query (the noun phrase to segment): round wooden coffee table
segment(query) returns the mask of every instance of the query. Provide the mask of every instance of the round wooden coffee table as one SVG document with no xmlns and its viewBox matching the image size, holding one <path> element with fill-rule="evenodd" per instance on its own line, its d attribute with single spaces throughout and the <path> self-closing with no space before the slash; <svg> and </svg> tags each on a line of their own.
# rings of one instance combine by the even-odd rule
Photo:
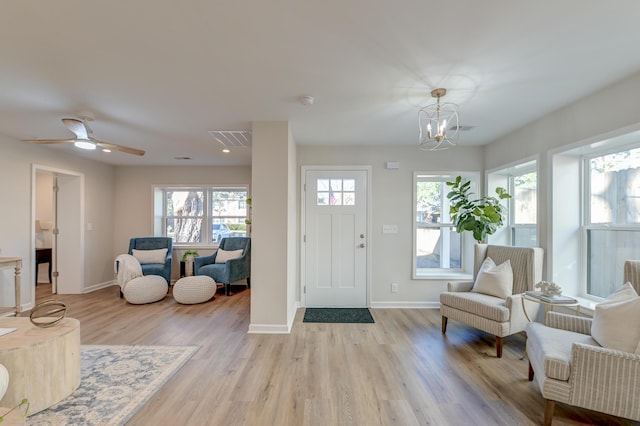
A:
<svg viewBox="0 0 640 426">
<path fill-rule="evenodd" d="M 80 385 L 80 328 L 78 319 L 66 318 L 56 325 L 46 328 L 35 327 L 27 317 L 0 317 L 0 328 L 16 328 L 16 331 L 0 336 L 0 362 L 9 370 L 9 386 L 0 403 L 1 407 L 12 407 L 20 403 L 26 397 L 30 404 L 28 415 L 37 413 L 59 402 L 71 394 Z"/>
</svg>

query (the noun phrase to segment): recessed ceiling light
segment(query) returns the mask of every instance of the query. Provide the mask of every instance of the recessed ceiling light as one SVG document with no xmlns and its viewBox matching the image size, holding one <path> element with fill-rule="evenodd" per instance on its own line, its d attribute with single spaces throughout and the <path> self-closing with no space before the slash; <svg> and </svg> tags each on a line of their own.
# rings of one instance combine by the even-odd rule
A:
<svg viewBox="0 0 640 426">
<path fill-rule="evenodd" d="M 225 153 L 230 153 L 230 150 L 228 149 L 223 149 L 222 152 Z"/>
</svg>

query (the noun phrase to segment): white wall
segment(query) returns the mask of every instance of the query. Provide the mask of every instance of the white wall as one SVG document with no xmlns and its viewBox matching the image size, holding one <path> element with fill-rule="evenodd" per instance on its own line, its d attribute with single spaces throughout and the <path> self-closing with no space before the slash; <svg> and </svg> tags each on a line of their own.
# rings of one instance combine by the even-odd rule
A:
<svg viewBox="0 0 640 426">
<path fill-rule="evenodd" d="M 130 239 L 134 237 L 153 236 L 153 185 L 251 185 L 251 166 L 245 166 L 136 166 L 117 166 L 115 176 L 115 197 L 117 201 L 113 218 L 115 231 L 112 235 L 113 247 L 111 254 L 113 258 L 122 253 L 127 253 Z M 180 256 L 176 253 L 173 257 L 172 278 L 179 278 L 179 266 Z M 209 253 L 199 250 L 199 254 L 205 255 Z"/>
<path fill-rule="evenodd" d="M 368 242 L 371 249 L 371 306 L 439 306 L 439 294 L 446 289 L 446 280 L 412 280 L 413 208 L 413 171 L 432 172 L 446 171 L 477 172 L 483 170 L 479 160 L 482 156 L 482 149 L 478 147 L 457 147 L 449 150 L 437 152 L 421 151 L 417 146 L 387 147 L 363 147 L 359 146 L 339 147 L 327 147 L 298 145 L 298 166 L 337 165 L 351 166 L 368 165 L 372 167 L 372 175 L 370 185 L 372 189 L 371 212 L 372 234 Z M 382 225 L 398 225 L 398 234 L 382 234 Z M 400 170 L 389 170 L 385 168 L 386 161 L 399 161 Z M 391 293 L 391 282 L 399 283 L 399 292 Z"/>
<path fill-rule="evenodd" d="M 261 333 L 287 333 L 292 321 L 295 301 L 291 299 L 292 289 L 296 284 L 290 281 L 295 278 L 296 265 L 291 263 L 295 258 L 297 249 L 296 244 L 295 219 L 295 194 L 290 194 L 290 188 L 294 186 L 295 174 L 290 176 L 292 169 L 291 163 L 295 161 L 295 149 L 287 122 L 253 122 L 252 138 L 252 268 L 251 319 L 250 332 Z"/>
<path fill-rule="evenodd" d="M 112 166 L 70 155 L 71 147 L 58 149 L 28 144 L 0 135 L 0 182 L 0 201 L 3 207 L 0 211 L 0 256 L 17 256 L 23 258 L 21 301 L 23 307 L 28 308 L 34 302 L 35 236 L 31 234 L 36 225 L 31 222 L 32 213 L 31 190 L 32 164 L 84 174 L 86 194 L 85 201 L 85 217 L 102 225 L 91 231 L 85 232 L 85 264 L 78 266 L 84 268 L 84 289 L 100 285 L 113 279 L 113 259 L 104 253 L 113 253 L 113 224 L 110 218 L 113 212 L 114 198 L 114 170 Z M 0 304 L 9 306 L 13 301 L 13 292 L 6 289 L 13 289 L 13 277 L 10 271 L 1 271 L 0 279 Z"/>
</svg>

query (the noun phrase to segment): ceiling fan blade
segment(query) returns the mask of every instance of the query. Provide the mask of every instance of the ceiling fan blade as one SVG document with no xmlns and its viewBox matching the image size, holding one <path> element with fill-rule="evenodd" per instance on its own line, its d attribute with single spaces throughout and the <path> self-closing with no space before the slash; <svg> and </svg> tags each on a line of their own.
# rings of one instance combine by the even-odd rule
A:
<svg viewBox="0 0 640 426">
<path fill-rule="evenodd" d="M 89 131 L 87 127 L 83 121 L 77 119 L 66 118 L 62 119 L 63 123 L 71 132 L 75 134 L 78 139 L 89 140 Z"/>
<path fill-rule="evenodd" d="M 42 144 L 52 144 L 63 143 L 76 142 L 76 139 L 33 139 L 31 140 L 22 140 L 22 141 L 27 143 Z"/>
<path fill-rule="evenodd" d="M 141 156 L 145 155 L 145 151 L 115 144 L 98 141 L 92 138 L 91 137 L 91 141 L 95 143 L 98 147 L 106 149 L 115 150 L 129 154 Z"/>
</svg>

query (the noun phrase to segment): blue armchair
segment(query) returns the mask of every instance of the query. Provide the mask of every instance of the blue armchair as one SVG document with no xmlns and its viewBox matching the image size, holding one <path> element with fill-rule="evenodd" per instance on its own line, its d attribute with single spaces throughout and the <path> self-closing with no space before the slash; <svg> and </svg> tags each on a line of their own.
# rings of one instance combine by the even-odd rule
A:
<svg viewBox="0 0 640 426">
<path fill-rule="evenodd" d="M 136 238 L 131 238 L 128 253 L 132 255 L 133 249 L 140 250 L 153 250 L 167 248 L 167 255 L 164 263 L 156 264 L 142 264 L 141 266 L 143 275 L 159 275 L 166 279 L 166 280 L 169 285 L 171 281 L 172 259 L 172 239 L 167 237 L 140 237 Z"/>
<path fill-rule="evenodd" d="M 237 258 L 228 260 L 224 263 L 216 263 L 216 258 L 218 251 L 209 256 L 199 256 L 194 259 L 194 275 L 205 275 L 211 277 L 219 284 L 224 284 L 226 295 L 230 296 L 230 283 L 246 278 L 247 285 L 250 289 L 250 276 L 251 260 L 250 247 L 251 239 L 247 237 L 231 237 L 222 239 L 218 248 L 227 251 L 238 250 L 242 249 L 243 251 L 241 256 Z"/>
</svg>

